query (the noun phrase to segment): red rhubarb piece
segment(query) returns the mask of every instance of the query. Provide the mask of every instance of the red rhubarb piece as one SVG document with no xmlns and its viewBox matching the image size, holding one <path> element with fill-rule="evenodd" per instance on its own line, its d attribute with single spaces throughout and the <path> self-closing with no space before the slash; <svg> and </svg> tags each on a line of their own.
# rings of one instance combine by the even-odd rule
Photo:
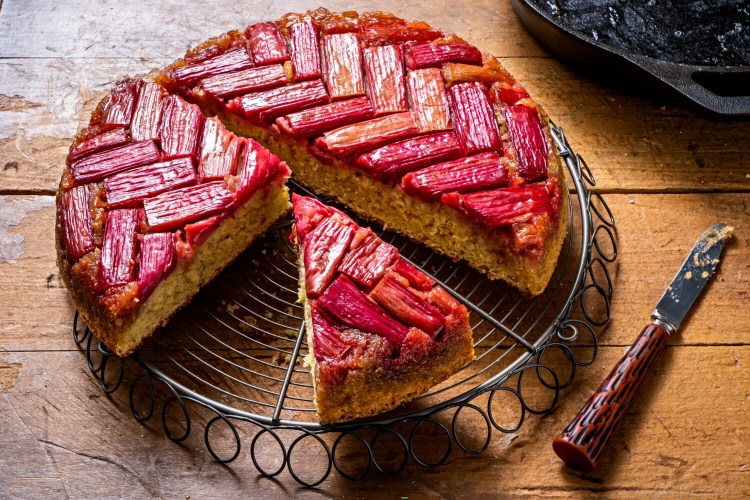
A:
<svg viewBox="0 0 750 500">
<path fill-rule="evenodd" d="M 527 182 L 539 181 L 546 178 L 548 169 L 548 147 L 543 134 L 539 117 L 536 109 L 521 105 L 515 105 L 504 108 L 504 114 L 505 122 L 511 142 L 516 153 L 516 157 L 521 175 Z"/>
<path fill-rule="evenodd" d="M 353 16 L 348 16 L 349 13 L 344 13 L 341 15 L 328 18 L 319 22 L 319 26 L 323 34 L 336 34 L 356 31 L 359 24 L 358 14 L 352 12 Z"/>
<path fill-rule="evenodd" d="M 184 229 L 185 241 L 191 248 L 197 248 L 218 228 L 222 221 L 226 218 L 226 214 L 219 214 L 186 225 Z"/>
<path fill-rule="evenodd" d="M 72 262 L 76 261 L 84 255 L 95 248 L 95 244 L 90 206 L 90 191 L 88 185 L 82 185 L 61 194 L 61 223 L 67 258 Z"/>
<path fill-rule="evenodd" d="M 162 152 L 165 158 L 172 158 L 180 156 L 191 156 L 195 157 L 201 136 L 202 129 L 205 117 L 197 105 L 189 103 L 177 95 L 170 95 L 163 100 L 160 132 Z"/>
<path fill-rule="evenodd" d="M 313 332 L 313 352 L 318 362 L 342 359 L 351 348 L 341 337 L 334 327 L 322 316 L 317 307 L 313 307 L 311 311 L 311 320 Z"/>
<path fill-rule="evenodd" d="M 322 77 L 320 59 L 320 47 L 318 31 L 314 23 L 310 19 L 302 22 L 294 23 L 289 26 L 289 34 L 295 78 L 298 81 Z"/>
<path fill-rule="evenodd" d="M 315 141 L 315 145 L 331 152 L 342 155 L 347 155 L 374 149 L 386 143 L 407 138 L 418 134 L 419 131 L 410 112 L 404 112 L 385 116 L 359 123 L 342 127 L 326 133 Z"/>
<path fill-rule="evenodd" d="M 331 207 L 327 206 L 312 198 L 303 196 L 293 193 L 292 200 L 295 223 L 295 231 L 300 242 L 304 242 L 308 233 L 320 224 L 323 220 L 328 218 L 338 211 Z"/>
<path fill-rule="evenodd" d="M 355 231 L 353 227 L 332 219 L 325 219 L 307 235 L 304 247 L 305 285 L 308 298 L 314 298 L 321 294 L 333 279 L 337 267 L 347 249 Z"/>
<path fill-rule="evenodd" d="M 461 156 L 462 151 L 454 133 L 449 131 L 430 135 L 417 137 L 389 144 L 359 157 L 357 163 L 372 173 L 377 178 L 389 183 L 398 180 L 405 174 L 431 164 L 447 161 Z"/>
<path fill-rule="evenodd" d="M 414 266 L 403 258 L 399 257 L 394 264 L 391 269 L 399 274 L 408 280 L 410 286 L 421 291 L 428 291 L 432 289 L 435 284 L 435 280 Z"/>
<path fill-rule="evenodd" d="M 104 99 L 100 105 L 100 117 L 98 122 L 103 125 L 121 125 L 126 126 L 130 125 L 134 106 L 138 95 L 140 80 L 130 79 L 126 79 L 118 84 Z"/>
<path fill-rule="evenodd" d="M 449 90 L 449 99 L 457 137 L 466 155 L 489 150 L 500 150 L 501 142 L 495 115 L 484 88 L 481 83 L 472 82 L 453 85 Z"/>
<path fill-rule="evenodd" d="M 252 54 L 256 65 L 262 65 L 281 62 L 285 61 L 289 59 L 289 55 L 285 41 L 277 26 L 271 22 L 264 22 L 249 26 L 245 31 L 245 35 L 248 40 L 248 45 Z"/>
<path fill-rule="evenodd" d="M 435 68 L 428 68 L 409 72 L 408 79 L 409 103 L 416 122 L 421 132 L 448 130 L 452 128 L 449 109 L 449 104 L 441 71 Z"/>
<path fill-rule="evenodd" d="M 490 98 L 493 103 L 500 104 L 502 103 L 507 104 L 515 104 L 522 99 L 528 98 L 529 96 L 525 89 L 519 84 L 515 84 L 511 85 L 506 83 L 497 82 L 492 85 L 490 92 Z"/>
<path fill-rule="evenodd" d="M 278 118 L 276 122 L 280 129 L 285 133 L 299 138 L 315 136 L 342 126 L 362 121 L 373 117 L 374 113 L 369 99 L 365 97 L 351 99 L 331 103 L 294 113 Z"/>
<path fill-rule="evenodd" d="M 136 229 L 138 222 L 138 209 L 123 209 L 110 211 L 107 218 L 107 223 L 101 251 L 101 258 L 98 281 L 101 286 L 108 288 L 112 286 L 125 284 L 134 280 L 136 241 Z"/>
<path fill-rule="evenodd" d="M 391 113 L 408 111 L 405 88 L 405 81 L 402 52 L 399 45 L 387 45 L 370 47 L 363 50 L 363 56 L 365 72 L 368 84 L 368 94 L 375 112 L 376 116 Z"/>
<path fill-rule="evenodd" d="M 236 187 L 237 196 L 238 200 L 242 201 L 261 188 L 269 183 L 276 175 L 280 165 L 280 161 L 278 157 L 252 139 L 246 139 L 245 148 L 241 159 Z"/>
<path fill-rule="evenodd" d="M 72 164 L 71 169 L 73 177 L 77 183 L 96 181 L 108 176 L 136 167 L 156 162 L 159 158 L 159 152 L 154 141 L 142 141 L 92 154 Z"/>
<path fill-rule="evenodd" d="M 524 252 L 533 256 L 540 257 L 544 254 L 545 242 L 552 229 L 551 217 L 546 213 L 541 215 L 534 217 L 531 222 L 523 223 L 516 223 L 511 226 L 511 233 L 513 236 L 513 244 L 517 251 Z"/>
<path fill-rule="evenodd" d="M 313 80 L 288 85 L 280 88 L 252 93 L 236 98 L 228 103 L 228 109 L 245 114 L 249 118 L 257 120 L 269 121 L 285 114 L 297 111 L 328 102 L 328 96 L 321 80 Z"/>
<path fill-rule="evenodd" d="M 504 188 L 467 194 L 451 193 L 442 196 L 443 203 L 458 209 L 466 214 L 470 219 L 490 227 L 498 227 L 531 221 L 534 216 L 549 212 L 551 208 L 549 189 L 544 183 L 524 186 Z"/>
<path fill-rule="evenodd" d="M 455 192 L 464 193 L 506 186 L 509 181 L 508 170 L 502 165 L 500 156 L 493 151 L 431 166 L 418 171 L 406 174 L 402 180 L 402 187 L 407 193 L 427 201 L 438 201 L 444 193 Z"/>
<path fill-rule="evenodd" d="M 360 28 L 361 35 L 363 40 L 371 44 L 386 44 L 401 43 L 411 41 L 430 41 L 441 37 L 445 34 L 438 30 L 431 29 L 426 25 L 422 23 L 418 25 L 412 25 L 402 22 L 381 22 L 365 25 Z"/>
<path fill-rule="evenodd" d="M 331 100 L 341 99 L 365 94 L 364 79 L 362 69 L 362 56 L 357 33 L 341 33 L 323 36 L 322 43 L 323 68 L 324 78 Z"/>
<path fill-rule="evenodd" d="M 140 243 L 140 254 L 137 284 L 137 296 L 139 300 L 144 300 L 149 297 L 158 284 L 170 273 L 176 264 L 176 253 L 174 237 L 174 233 L 151 233 L 143 236 Z"/>
<path fill-rule="evenodd" d="M 393 246 L 384 242 L 369 228 L 359 228 L 355 234 L 349 246 L 349 251 L 339 265 L 337 270 L 351 279 L 358 284 L 371 289 L 385 272 L 388 267 L 398 255 L 397 249 Z"/>
<path fill-rule="evenodd" d="M 153 231 L 168 231 L 176 229 L 191 221 L 214 214 L 228 207 L 234 199 L 233 194 L 222 180 L 213 182 L 185 187 L 163 193 L 155 197 L 144 200 L 144 206 L 148 223 Z"/>
<path fill-rule="evenodd" d="M 446 85 L 450 86 L 456 83 L 463 82 L 478 82 L 485 83 L 488 87 L 497 83 L 510 84 L 514 83 L 514 79 L 506 69 L 502 67 L 496 59 L 490 58 L 484 62 L 482 66 L 468 64 L 452 63 L 446 63 L 443 67 L 443 74 Z"/>
<path fill-rule="evenodd" d="M 252 68 L 216 75 L 208 78 L 201 81 L 200 85 L 207 93 L 219 98 L 228 98 L 254 91 L 264 90 L 285 84 L 288 80 L 284 67 L 280 64 L 274 64 L 274 65 Z"/>
<path fill-rule="evenodd" d="M 370 296 L 399 320 L 407 325 L 418 328 L 434 338 L 444 328 L 446 320 L 439 310 L 420 297 L 411 292 L 401 281 L 398 274 L 388 273 L 371 292 Z"/>
<path fill-rule="evenodd" d="M 187 87 L 191 86 L 200 80 L 216 75 L 248 68 L 255 66 L 245 47 L 240 47 L 229 50 L 222 54 L 176 68 L 170 71 L 168 75 L 171 79 Z"/>
<path fill-rule="evenodd" d="M 141 86 L 130 129 L 133 141 L 156 140 L 160 138 L 161 109 L 161 105 L 163 98 L 162 87 L 154 83 L 148 82 L 144 82 Z"/>
<path fill-rule="evenodd" d="M 436 286 L 429 291 L 429 293 L 422 294 L 425 299 L 431 304 L 438 308 L 445 316 L 449 315 L 465 309 L 456 299 L 440 286 Z"/>
<path fill-rule="evenodd" d="M 140 167 L 109 177 L 103 182 L 107 197 L 107 202 L 110 208 L 139 205 L 143 200 L 168 190 L 198 182 L 192 159 L 188 157 L 184 157 Z"/>
<path fill-rule="evenodd" d="M 409 42 L 404 45 L 404 57 L 407 68 L 412 69 L 410 70 L 428 67 L 437 67 L 449 61 L 458 62 L 481 64 L 482 60 L 482 54 L 477 48 L 464 43 L 431 41 L 429 42 Z"/>
<path fill-rule="evenodd" d="M 212 117 L 205 120 L 201 141 L 199 166 L 198 171 L 201 181 L 222 179 L 226 176 L 235 174 L 241 147 L 245 140 L 237 137 L 226 129 L 222 122 L 217 117 Z"/>
<path fill-rule="evenodd" d="M 371 333 L 382 336 L 396 346 L 400 346 L 408 332 L 408 328 L 397 321 L 387 312 L 355 286 L 344 276 L 339 276 L 326 290 L 316 302 L 324 316 L 334 325 L 344 325 L 367 333 Z"/>
<path fill-rule="evenodd" d="M 100 151 L 113 148 L 127 143 L 129 138 L 125 127 L 118 127 L 89 138 L 72 147 L 68 156 L 68 162 L 72 163 L 90 154 Z"/>
</svg>

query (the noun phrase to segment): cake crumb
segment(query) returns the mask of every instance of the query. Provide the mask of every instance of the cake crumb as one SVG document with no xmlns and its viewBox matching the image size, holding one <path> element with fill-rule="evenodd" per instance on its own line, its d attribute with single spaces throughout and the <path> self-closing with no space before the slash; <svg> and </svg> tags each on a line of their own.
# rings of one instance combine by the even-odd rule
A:
<svg viewBox="0 0 750 500">
<path fill-rule="evenodd" d="M 707 271 L 703 271 L 701 275 L 701 278 L 705 279 L 709 277 L 709 273 Z"/>
<path fill-rule="evenodd" d="M 271 360 L 272 363 L 278 366 L 288 365 L 291 359 L 291 355 L 287 353 L 280 352 L 276 352 L 273 356 Z M 300 365 L 303 359 L 298 355 L 295 362 L 295 365 Z"/>
<path fill-rule="evenodd" d="M 257 328 L 257 322 L 255 318 L 251 316 L 244 316 L 239 323 L 239 329 L 245 333 L 255 333 Z"/>
<path fill-rule="evenodd" d="M 240 307 L 238 304 L 234 303 L 235 304 L 228 304 L 226 307 L 226 311 L 230 314 L 234 314 Z"/>
<path fill-rule="evenodd" d="M 692 272 L 688 271 L 687 271 L 685 275 L 685 279 L 688 280 L 690 280 L 692 277 Z"/>
</svg>

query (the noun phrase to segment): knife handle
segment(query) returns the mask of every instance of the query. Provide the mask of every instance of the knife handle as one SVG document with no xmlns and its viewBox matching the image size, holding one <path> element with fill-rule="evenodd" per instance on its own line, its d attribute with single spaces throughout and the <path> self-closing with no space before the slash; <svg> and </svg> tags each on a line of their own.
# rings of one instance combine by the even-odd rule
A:
<svg viewBox="0 0 750 500">
<path fill-rule="evenodd" d="M 577 416 L 553 443 L 554 452 L 570 467 L 586 472 L 590 471 L 597 465 L 633 402 L 640 388 L 653 368 L 669 337 L 668 331 L 658 325 L 653 323 L 646 326 L 629 349 L 594 394 L 583 407 Z"/>
</svg>

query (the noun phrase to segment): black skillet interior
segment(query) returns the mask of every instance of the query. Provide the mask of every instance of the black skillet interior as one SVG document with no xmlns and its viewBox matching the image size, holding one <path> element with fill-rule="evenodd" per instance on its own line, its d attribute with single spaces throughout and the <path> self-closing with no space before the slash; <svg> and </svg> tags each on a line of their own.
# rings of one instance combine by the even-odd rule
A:
<svg viewBox="0 0 750 500">
<path fill-rule="evenodd" d="M 532 35 L 549 51 L 566 62 L 584 68 L 610 71 L 615 70 L 648 85 L 669 96 L 696 106 L 712 114 L 727 117 L 750 118 L 750 66 L 702 66 L 676 63 L 645 56 L 596 41 L 564 25 L 548 13 L 527 0 L 512 0 L 515 12 Z"/>
</svg>

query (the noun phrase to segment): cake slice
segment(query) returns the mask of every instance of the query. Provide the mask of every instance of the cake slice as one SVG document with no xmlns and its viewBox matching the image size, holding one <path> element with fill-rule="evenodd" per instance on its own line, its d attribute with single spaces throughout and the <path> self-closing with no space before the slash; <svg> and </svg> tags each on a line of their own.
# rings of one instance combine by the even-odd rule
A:
<svg viewBox="0 0 750 500">
<path fill-rule="evenodd" d="M 206 118 L 197 106 L 176 95 L 168 95 L 163 87 L 150 82 L 129 78 L 119 83 L 93 113 L 89 126 L 80 133 L 71 147 L 57 196 L 57 218 L 56 227 L 58 264 L 64 281 L 81 316 L 93 333 L 120 356 L 127 356 L 206 284 L 291 208 L 286 184 L 290 171 L 284 163 L 253 140 L 235 136 L 217 118 Z"/>
<path fill-rule="evenodd" d="M 233 31 L 202 45 L 166 69 L 156 79 L 168 89 L 199 105 L 207 114 L 215 114 L 236 134 L 255 138 L 291 165 L 294 177 L 315 192 L 331 196 L 364 217 L 375 220 L 456 260 L 461 259 L 494 279 L 502 279 L 531 295 L 542 293 L 552 275 L 567 231 L 567 191 L 562 164 L 550 134 L 550 124 L 544 112 L 499 61 L 453 34 L 437 30 L 421 22 L 409 22 L 386 13 L 334 13 L 321 9 L 303 14 L 288 14 L 278 21 L 254 24 L 243 31 Z M 238 65 L 236 54 L 245 48 L 252 65 Z"/>
<path fill-rule="evenodd" d="M 297 246 L 300 275 L 299 295 L 304 305 L 308 353 L 304 363 L 311 368 L 315 393 L 315 405 L 321 423 L 334 423 L 372 416 L 396 408 L 449 377 L 474 357 L 472 335 L 466 308 L 426 275 L 401 257 L 395 247 L 383 241 L 369 228 L 359 226 L 345 214 L 314 199 L 293 194 L 292 199 L 295 222 L 293 238 Z"/>
</svg>

